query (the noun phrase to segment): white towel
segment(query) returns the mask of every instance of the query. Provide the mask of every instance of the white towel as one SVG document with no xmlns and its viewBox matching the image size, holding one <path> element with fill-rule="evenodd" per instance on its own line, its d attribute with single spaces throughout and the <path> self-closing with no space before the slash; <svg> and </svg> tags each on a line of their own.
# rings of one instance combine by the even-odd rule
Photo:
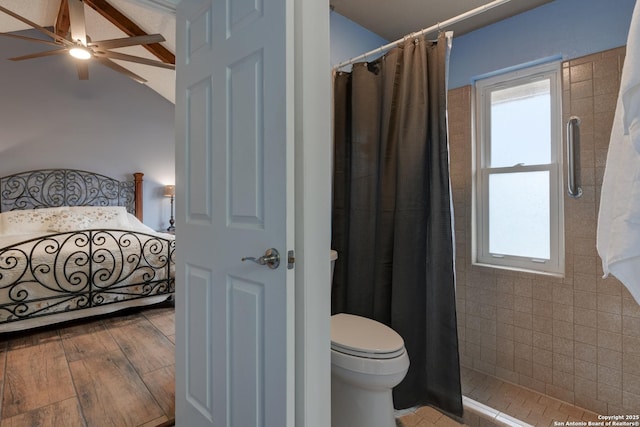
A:
<svg viewBox="0 0 640 427">
<path fill-rule="evenodd" d="M 640 43 L 640 5 L 636 1 L 629 31 L 625 61 L 622 74 L 620 91 L 611 136 L 602 190 L 598 223 L 597 248 L 602 259 L 605 278 L 610 273 L 617 277 L 628 289 L 637 302 L 640 303 Z"/>
<path fill-rule="evenodd" d="M 640 5 L 636 3 L 633 14 L 628 36 L 625 60 L 621 82 L 620 95 L 622 100 L 624 111 L 623 121 L 624 133 L 630 135 L 633 143 L 637 152 L 640 153 L 640 49 Z"/>
</svg>

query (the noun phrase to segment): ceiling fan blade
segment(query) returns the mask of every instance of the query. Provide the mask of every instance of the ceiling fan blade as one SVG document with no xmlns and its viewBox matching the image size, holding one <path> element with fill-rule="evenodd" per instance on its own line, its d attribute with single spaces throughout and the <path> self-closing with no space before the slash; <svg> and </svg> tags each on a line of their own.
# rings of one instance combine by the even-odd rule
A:
<svg viewBox="0 0 640 427">
<path fill-rule="evenodd" d="M 95 51 L 94 56 L 114 59 L 149 65 L 172 70 L 175 69 L 175 65 L 140 57 L 130 55 L 118 52 L 108 51 Z"/>
<path fill-rule="evenodd" d="M 30 41 L 49 45 L 60 47 L 60 43 L 58 43 L 51 41 L 28 37 L 15 34 L 7 33 L 0 33 L 0 36 L 10 37 L 13 38 Z"/>
<path fill-rule="evenodd" d="M 26 55 L 17 57 L 9 58 L 9 60 L 16 61 L 18 61 L 30 59 L 43 57 L 55 55 L 68 52 L 66 48 L 62 48 L 60 49 L 55 49 Z"/>
<path fill-rule="evenodd" d="M 88 61 L 84 60 L 75 60 L 78 76 L 80 80 L 87 80 L 89 79 L 88 70 Z"/>
<path fill-rule="evenodd" d="M 0 7 L 0 11 L 1 11 L 30 26 L 38 30 L 47 35 L 53 39 L 65 44 L 69 46 L 70 42 L 58 35 L 35 23 L 1 6 Z"/>
<path fill-rule="evenodd" d="M 83 46 L 87 46 L 87 40 L 85 20 L 84 9 L 84 3 L 80 0 L 68 0 L 69 14 L 70 25 L 72 40 L 75 42 L 80 42 Z"/>
<path fill-rule="evenodd" d="M 102 49 L 110 49 L 131 46 L 157 43 L 165 41 L 165 38 L 160 34 L 154 34 L 150 35 L 146 35 L 129 37 L 114 39 L 105 40 L 87 43 L 90 47 L 94 47 Z"/>
<path fill-rule="evenodd" d="M 123 67 L 104 57 L 94 56 L 95 60 L 104 65 L 114 70 L 126 75 L 136 81 L 140 83 L 146 83 L 147 80 L 130 71 Z"/>
</svg>

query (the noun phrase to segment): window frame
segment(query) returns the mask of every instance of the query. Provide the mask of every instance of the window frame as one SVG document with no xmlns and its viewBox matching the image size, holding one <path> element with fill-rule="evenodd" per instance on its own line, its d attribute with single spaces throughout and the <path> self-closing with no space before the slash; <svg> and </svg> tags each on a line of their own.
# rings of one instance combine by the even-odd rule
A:
<svg viewBox="0 0 640 427">
<path fill-rule="evenodd" d="M 481 79 L 475 81 L 473 93 L 473 113 L 474 137 L 472 146 L 473 166 L 473 223 L 472 264 L 521 271 L 563 276 L 565 268 L 563 169 L 562 100 L 561 61 L 552 62 L 511 71 Z M 489 250 L 489 179 L 492 174 L 517 173 L 535 171 L 549 171 L 550 259 L 546 260 L 505 254 L 492 254 Z M 491 141 L 491 92 L 547 79 L 550 81 L 550 119 L 551 143 L 550 164 L 518 165 L 492 168 L 486 165 L 490 159 Z"/>
</svg>

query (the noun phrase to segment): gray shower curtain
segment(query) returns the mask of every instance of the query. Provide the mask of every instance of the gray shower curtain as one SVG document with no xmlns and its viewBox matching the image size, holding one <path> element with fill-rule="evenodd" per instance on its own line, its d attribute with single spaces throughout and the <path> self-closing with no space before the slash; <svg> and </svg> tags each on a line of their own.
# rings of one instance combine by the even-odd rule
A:
<svg viewBox="0 0 640 427">
<path fill-rule="evenodd" d="M 403 337 L 410 360 L 410 368 L 403 382 L 394 389 L 394 405 L 399 409 L 425 404 L 433 405 L 454 416 L 462 417 L 462 407 L 455 302 L 454 252 L 450 191 L 446 103 L 446 83 L 449 48 L 446 36 L 442 33 L 437 42 L 409 39 L 377 61 L 355 64 L 351 73 L 336 73 L 334 84 L 334 142 L 335 146 L 332 245 L 339 255 L 335 268 L 332 296 L 332 313 L 345 312 L 372 318 L 390 326 Z"/>
</svg>

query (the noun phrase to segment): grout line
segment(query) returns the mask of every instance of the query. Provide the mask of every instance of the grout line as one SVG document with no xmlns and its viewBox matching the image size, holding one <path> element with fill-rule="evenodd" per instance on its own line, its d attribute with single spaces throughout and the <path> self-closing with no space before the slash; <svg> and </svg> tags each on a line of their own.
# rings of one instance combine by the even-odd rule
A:
<svg viewBox="0 0 640 427">
<path fill-rule="evenodd" d="M 2 384 L 0 387 L 0 420 L 2 420 L 2 415 L 4 407 L 3 402 L 4 404 L 4 389 L 6 384 L 7 370 L 8 348 L 8 341 L 6 341 L 1 344 L 5 346 L 4 347 L 3 352 L 4 350 L 3 372 Z"/>
<path fill-rule="evenodd" d="M 534 427 L 534 426 L 502 412 L 496 410 L 486 405 L 464 396 L 463 397 L 463 403 L 464 409 L 479 416 L 484 419 L 488 419 L 494 422 L 496 426 L 513 427 Z"/>
<path fill-rule="evenodd" d="M 61 330 L 65 329 L 65 325 L 59 325 L 56 330 L 56 332 L 60 340 L 60 345 L 62 348 L 66 366 L 69 374 L 75 395 L 76 403 L 79 409 L 80 414 L 82 421 L 85 426 L 88 425 L 86 415 L 85 417 L 84 409 L 80 401 L 80 396 L 76 385 L 76 381 L 70 368 L 70 363 L 68 358 L 68 354 L 66 348 L 64 344 L 64 338 L 62 337 Z M 99 322 L 102 323 L 102 321 Z"/>
<path fill-rule="evenodd" d="M 394 410 L 394 414 L 395 418 L 399 418 L 408 415 L 415 413 L 421 406 L 415 406 L 409 408 L 398 410 Z"/>
</svg>

